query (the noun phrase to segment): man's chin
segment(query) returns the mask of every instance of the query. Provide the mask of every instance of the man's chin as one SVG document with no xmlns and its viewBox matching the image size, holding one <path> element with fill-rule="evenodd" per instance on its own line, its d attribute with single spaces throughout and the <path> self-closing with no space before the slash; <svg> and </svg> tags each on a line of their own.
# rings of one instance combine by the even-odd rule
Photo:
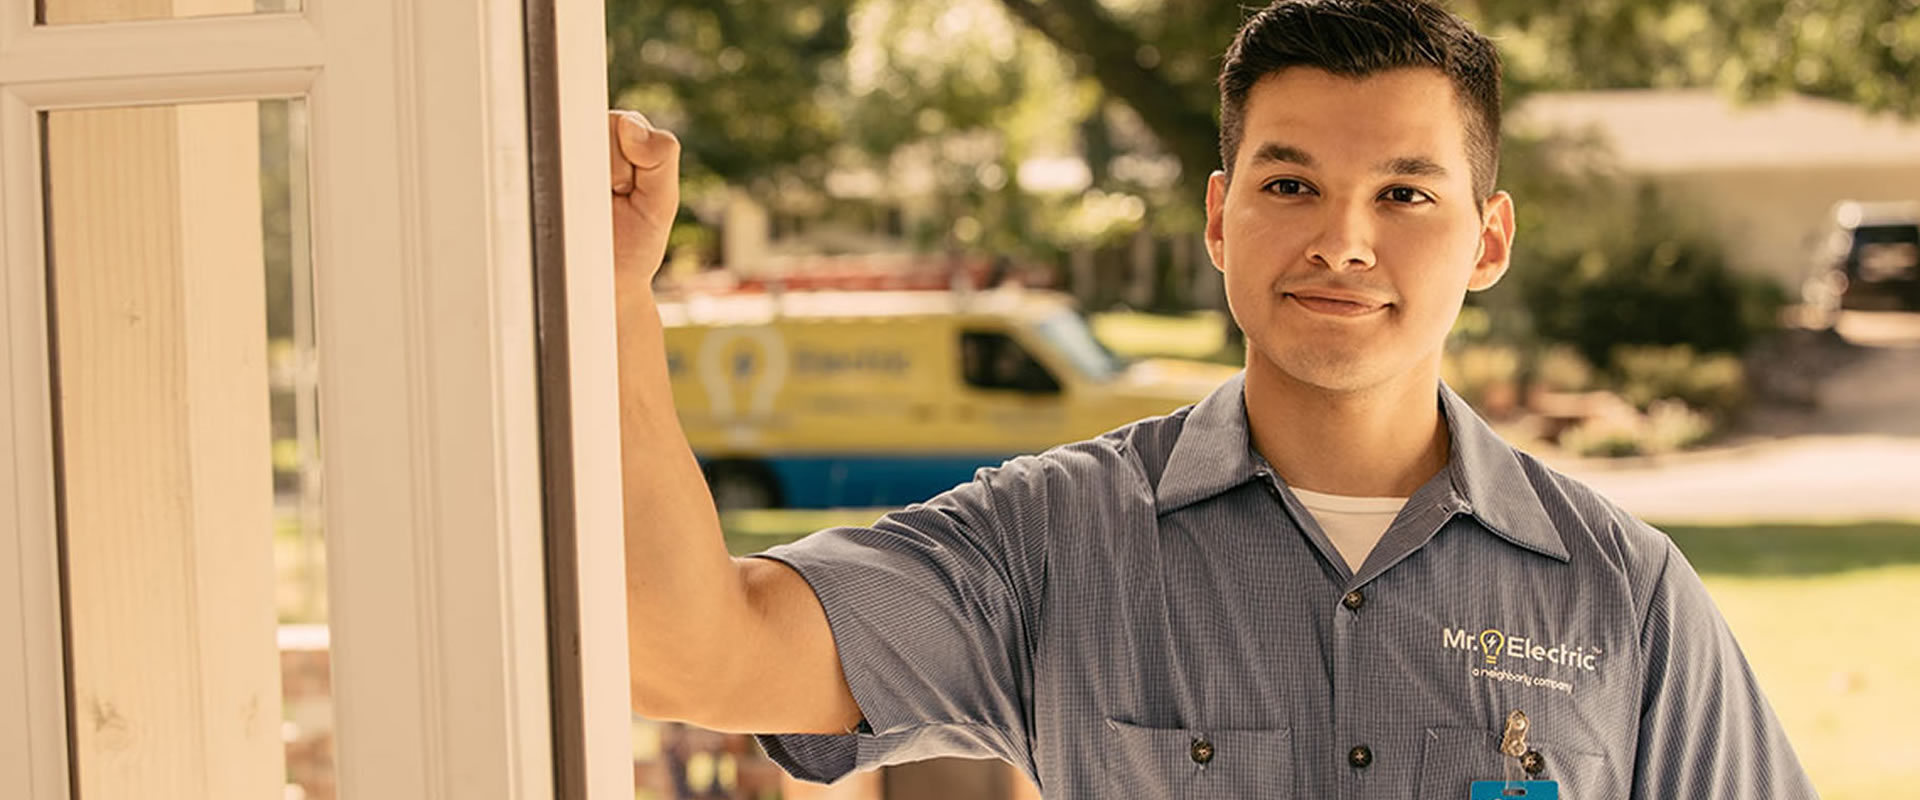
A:
<svg viewBox="0 0 1920 800">
<path fill-rule="evenodd" d="M 1362 391 L 1379 384 L 1382 380 L 1379 368 L 1368 359 L 1360 356 L 1323 353 L 1289 353 L 1248 362 L 1250 372 L 1257 370 L 1269 372 L 1271 378 L 1279 383 L 1322 392 L 1340 394 Z"/>
</svg>

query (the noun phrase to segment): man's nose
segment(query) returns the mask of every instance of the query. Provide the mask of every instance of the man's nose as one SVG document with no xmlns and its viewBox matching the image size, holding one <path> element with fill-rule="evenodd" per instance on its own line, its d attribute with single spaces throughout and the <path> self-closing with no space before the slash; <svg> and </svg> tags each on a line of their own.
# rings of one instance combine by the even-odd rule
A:
<svg viewBox="0 0 1920 800">
<path fill-rule="evenodd" d="M 1371 269 L 1375 263 L 1375 254 L 1371 246 L 1374 234 L 1370 204 L 1354 202 L 1325 205 L 1326 210 L 1319 221 L 1320 231 L 1309 246 L 1308 257 L 1335 272 L 1344 272 Z"/>
</svg>

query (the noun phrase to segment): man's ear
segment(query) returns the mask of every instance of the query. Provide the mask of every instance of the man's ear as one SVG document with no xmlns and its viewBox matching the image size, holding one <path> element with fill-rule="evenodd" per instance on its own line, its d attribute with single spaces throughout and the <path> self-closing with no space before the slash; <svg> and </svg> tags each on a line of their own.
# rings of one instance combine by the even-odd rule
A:
<svg viewBox="0 0 1920 800">
<path fill-rule="evenodd" d="M 1224 207 L 1228 185 L 1228 178 L 1224 171 L 1216 170 L 1209 176 L 1206 197 L 1207 222 L 1205 232 L 1206 247 L 1210 259 L 1215 268 L 1224 273 L 1225 255 L 1224 250 L 1223 223 Z"/>
<path fill-rule="evenodd" d="M 1495 192 L 1485 205 L 1479 242 L 1479 253 L 1467 287 L 1471 291 L 1481 291 L 1492 287 L 1503 277 L 1510 265 L 1515 228 L 1514 201 L 1506 191 Z"/>
</svg>

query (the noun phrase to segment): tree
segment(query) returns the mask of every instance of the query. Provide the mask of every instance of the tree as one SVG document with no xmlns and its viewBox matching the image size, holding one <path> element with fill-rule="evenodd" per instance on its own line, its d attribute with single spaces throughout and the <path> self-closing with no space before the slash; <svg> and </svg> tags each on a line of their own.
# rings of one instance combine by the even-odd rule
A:
<svg viewBox="0 0 1920 800">
<path fill-rule="evenodd" d="M 768 176 L 771 165 L 798 172 L 817 174 L 824 168 L 824 156 L 846 133 L 831 105 L 832 87 L 844 76 L 844 54 L 850 42 L 848 20 L 856 0 L 608 0 L 607 9 L 610 102 L 618 106 L 641 108 L 681 136 L 686 158 L 685 171 L 692 182 L 715 178 L 737 185 L 749 185 Z"/>
<path fill-rule="evenodd" d="M 1522 91 L 1544 89 L 1681 88 L 1715 87 L 1750 98 L 1795 91 L 1910 117 L 1920 114 L 1920 85 L 1910 79 L 1920 67 L 1920 8 L 1911 0 L 1598 0 L 1594 2 L 1542 4 L 1528 0 L 1463 0 L 1462 11 L 1481 22 L 1500 42 L 1514 84 Z"/>
<path fill-rule="evenodd" d="M 1073 155 L 1083 127 L 1106 139 L 1101 95 L 1096 83 L 1078 76 L 1065 54 L 1006 15 L 996 0 L 800 0 L 790 3 L 744 0 L 715 4 L 686 0 L 649 4 L 616 0 L 609 7 L 610 86 L 616 105 L 643 109 L 686 141 L 685 197 L 700 218 L 703 201 L 722 185 L 746 187 L 773 206 L 857 218 L 866 213 L 862 200 L 828 194 L 859 183 L 858 192 L 911 196 L 916 205 L 937 209 L 924 226 L 904 231 L 917 245 L 1044 258 L 1100 221 L 1063 205 L 1076 199 L 1037 195 L 1019 185 L 1019 169 L 1029 156 Z M 747 22 L 768 15 L 798 18 L 769 30 Z"/>
<path fill-rule="evenodd" d="M 1107 94 L 1130 106 L 1181 164 L 1180 183 L 1188 196 L 1201 197 L 1207 176 L 1219 165 L 1218 129 L 1211 54 L 1224 49 L 1224 38 L 1241 24 L 1237 3 L 1164 3 L 1143 5 L 1132 19 L 1122 19 L 1093 0 L 1001 0 L 1010 13 L 1074 56 L 1075 63 L 1099 82 Z"/>
<path fill-rule="evenodd" d="M 1596 0 L 1574 3 L 1542 3 L 1537 0 L 1461 0 L 1455 8 L 1492 34 L 1506 61 L 1510 103 L 1532 91 L 1565 89 L 1715 87 L 1752 97 L 1793 90 L 1910 116 L 1920 114 L 1920 83 L 1910 80 L 1920 69 L 1920 11 L 1911 0 Z M 1125 4 L 1095 0 L 1001 0 L 1011 13 L 1067 51 L 1111 96 L 1133 107 L 1166 147 L 1182 161 L 1184 182 L 1200 179 L 1217 167 L 1217 92 L 1212 82 L 1228 38 L 1243 20 L 1241 4 L 1138 0 Z"/>
<path fill-rule="evenodd" d="M 1510 102 L 1538 90 L 1715 86 L 1747 97 L 1792 90 L 1912 116 L 1920 113 L 1920 83 L 1907 79 L 1920 70 L 1920 16 L 1911 0 L 1604 0 L 1576 3 L 1540 3 L 1533 0 L 1457 0 L 1456 8 L 1494 36 L 1506 60 Z M 841 124 L 834 98 L 844 85 L 850 16 L 863 0 L 609 0 L 608 19 L 612 98 L 659 109 L 685 137 L 692 162 L 730 181 L 752 181 L 774 167 L 819 171 L 821 156 L 854 134 L 870 149 L 903 144 L 915 110 L 938 106 L 953 118 L 957 110 L 1005 101 L 1005 92 L 971 92 L 953 79 L 916 82 L 887 97 L 897 122 L 892 140 L 871 134 L 887 127 L 871 116 L 851 130 Z M 1157 0 L 998 0 L 1011 16 L 1046 38 L 1108 97 L 1127 105 L 1181 167 L 1182 192 L 1191 196 L 1218 165 L 1216 75 L 1219 56 L 1249 7 L 1234 3 Z M 932 0 L 897 0 L 901 9 L 943 7 Z M 925 10 L 907 15 L 933 20 L 938 14 Z"/>
</svg>

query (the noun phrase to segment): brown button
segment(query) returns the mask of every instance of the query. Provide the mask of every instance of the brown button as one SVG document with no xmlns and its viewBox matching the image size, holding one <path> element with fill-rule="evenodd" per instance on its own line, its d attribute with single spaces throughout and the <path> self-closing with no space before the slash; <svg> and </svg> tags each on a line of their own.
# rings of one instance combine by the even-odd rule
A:
<svg viewBox="0 0 1920 800">
<path fill-rule="evenodd" d="M 1203 737 L 1193 739 L 1190 748 L 1190 757 L 1196 764 L 1207 764 L 1212 760 L 1215 754 L 1215 748 L 1212 742 Z"/>
<path fill-rule="evenodd" d="M 1373 757 L 1370 748 L 1365 745 L 1358 745 L 1351 749 L 1348 755 L 1349 765 L 1357 769 L 1365 769 L 1372 763 Z"/>
<path fill-rule="evenodd" d="M 1357 611 L 1361 609 L 1366 603 L 1365 595 L 1359 590 L 1349 591 L 1343 598 L 1342 601 L 1343 606 L 1350 610 Z"/>
<path fill-rule="evenodd" d="M 1529 750 L 1521 757 L 1521 766 L 1528 775 L 1537 775 L 1544 771 L 1545 765 L 1544 757 L 1537 751 Z"/>
</svg>

